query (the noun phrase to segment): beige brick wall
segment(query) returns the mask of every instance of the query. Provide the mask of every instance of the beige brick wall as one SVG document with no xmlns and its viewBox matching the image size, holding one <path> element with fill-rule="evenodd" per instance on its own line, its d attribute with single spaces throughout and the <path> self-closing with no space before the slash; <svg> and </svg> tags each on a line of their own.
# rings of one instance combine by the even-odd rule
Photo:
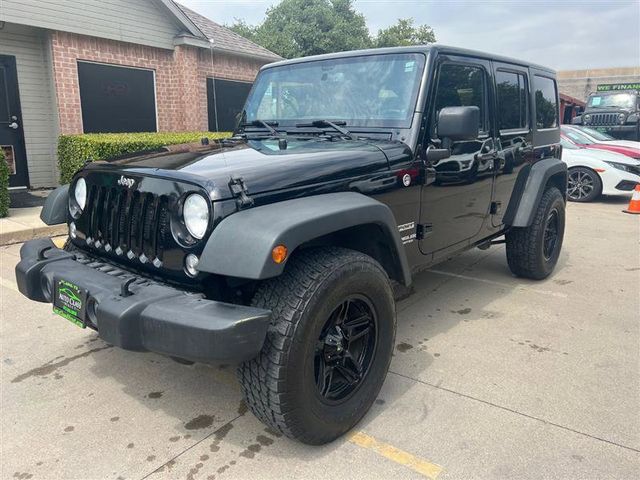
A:
<svg viewBox="0 0 640 480">
<path fill-rule="evenodd" d="M 207 130 L 207 110 L 206 77 L 212 77 L 252 82 L 263 62 L 245 57 L 226 55 L 188 46 L 179 46 L 172 50 L 168 50 L 62 32 L 54 31 L 51 40 L 54 78 L 61 134 L 83 133 L 77 66 L 79 60 L 150 69 L 155 70 L 156 92 L 156 105 L 159 131 Z"/>
<path fill-rule="evenodd" d="M 594 92 L 598 84 L 627 83 L 633 83 L 640 82 L 640 66 L 638 67 L 628 67 L 600 69 L 561 71 L 557 72 L 557 76 L 560 92 L 584 101 L 588 98 L 589 93 Z"/>
</svg>

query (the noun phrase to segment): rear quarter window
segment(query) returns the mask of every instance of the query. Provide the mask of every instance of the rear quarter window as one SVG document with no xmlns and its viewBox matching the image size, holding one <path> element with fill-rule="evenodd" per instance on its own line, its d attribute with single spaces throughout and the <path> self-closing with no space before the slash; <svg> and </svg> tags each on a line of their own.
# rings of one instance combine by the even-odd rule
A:
<svg viewBox="0 0 640 480">
<path fill-rule="evenodd" d="M 536 118 L 536 125 L 537 129 L 543 129 L 556 128 L 558 125 L 557 85 L 553 79 L 535 74 L 534 79 Z"/>
</svg>

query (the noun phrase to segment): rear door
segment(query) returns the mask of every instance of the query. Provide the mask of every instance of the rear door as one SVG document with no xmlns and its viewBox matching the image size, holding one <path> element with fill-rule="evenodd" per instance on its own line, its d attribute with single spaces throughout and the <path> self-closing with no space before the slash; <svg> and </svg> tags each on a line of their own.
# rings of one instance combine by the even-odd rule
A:
<svg viewBox="0 0 640 480">
<path fill-rule="evenodd" d="M 518 174 L 533 153 L 531 93 L 530 81 L 528 68 L 505 63 L 493 62 L 496 96 L 496 125 L 498 158 L 495 163 L 495 177 L 492 210 L 492 226 L 497 227 L 502 225 L 504 215 L 513 191 Z"/>
<path fill-rule="evenodd" d="M 433 254 L 434 259 L 444 256 L 449 252 L 461 248 L 480 231 L 489 214 L 493 177 L 493 160 L 489 155 L 494 149 L 493 126 L 493 100 L 491 66 L 488 60 L 445 55 L 439 55 L 434 87 L 427 102 L 428 120 L 427 133 L 424 147 L 434 146 L 441 148 L 445 139 L 437 138 L 437 113 L 444 107 L 467 106 L 477 106 L 480 110 L 479 136 L 473 140 L 457 141 L 450 145 L 451 157 L 426 166 L 428 180 L 422 189 L 421 208 L 421 222 L 424 234 L 419 246 L 423 254 Z"/>
<path fill-rule="evenodd" d="M 0 144 L 10 171 L 10 187 L 27 187 L 29 183 L 21 113 L 15 57 L 11 56 L 0 55 Z"/>
</svg>

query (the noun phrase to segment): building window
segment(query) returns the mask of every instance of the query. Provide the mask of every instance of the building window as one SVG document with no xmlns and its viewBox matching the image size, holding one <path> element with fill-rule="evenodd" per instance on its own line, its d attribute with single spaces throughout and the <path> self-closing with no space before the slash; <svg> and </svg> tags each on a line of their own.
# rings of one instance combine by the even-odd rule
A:
<svg viewBox="0 0 640 480">
<path fill-rule="evenodd" d="M 498 122 L 500 130 L 523 130 L 528 128 L 528 94 L 525 74 L 503 71 L 496 71 L 496 79 L 498 106 Z"/>
<path fill-rule="evenodd" d="M 534 80 L 536 109 L 536 125 L 538 129 L 553 128 L 557 127 L 558 110 L 557 105 L 557 93 L 555 81 L 553 79 L 536 75 Z"/>
<path fill-rule="evenodd" d="M 157 131 L 154 71 L 148 70 L 85 62 L 78 62 L 78 72 L 83 125 L 84 133 L 117 132 L 144 132 Z"/>
<path fill-rule="evenodd" d="M 238 123 L 246 99 L 252 86 L 252 83 L 207 78 L 208 127 L 210 131 L 233 131 Z"/>
</svg>

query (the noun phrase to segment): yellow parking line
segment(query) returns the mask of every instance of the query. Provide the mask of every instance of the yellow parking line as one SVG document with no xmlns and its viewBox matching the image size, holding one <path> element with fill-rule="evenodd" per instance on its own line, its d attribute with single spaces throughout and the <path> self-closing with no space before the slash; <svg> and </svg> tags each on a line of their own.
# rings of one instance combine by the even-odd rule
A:
<svg viewBox="0 0 640 480">
<path fill-rule="evenodd" d="M 59 236 L 57 237 L 52 237 L 51 239 L 55 246 L 58 248 L 62 249 L 64 246 L 67 240 L 67 236 Z"/>
<path fill-rule="evenodd" d="M 378 441 L 373 437 L 362 432 L 356 432 L 349 437 L 349 441 L 363 448 L 369 449 L 382 456 L 392 461 L 405 466 L 422 475 L 430 479 L 435 480 L 442 471 L 442 467 L 422 459 L 388 444 Z"/>
</svg>

